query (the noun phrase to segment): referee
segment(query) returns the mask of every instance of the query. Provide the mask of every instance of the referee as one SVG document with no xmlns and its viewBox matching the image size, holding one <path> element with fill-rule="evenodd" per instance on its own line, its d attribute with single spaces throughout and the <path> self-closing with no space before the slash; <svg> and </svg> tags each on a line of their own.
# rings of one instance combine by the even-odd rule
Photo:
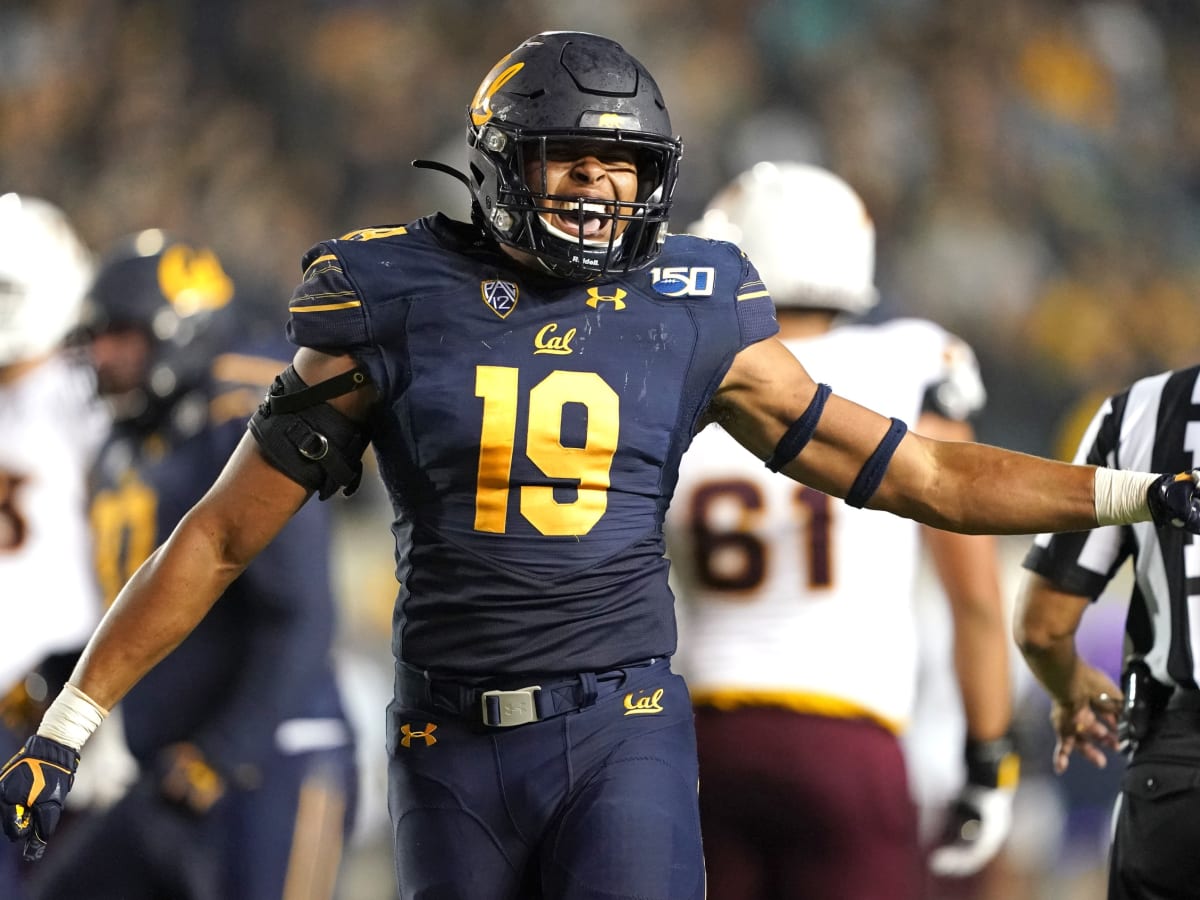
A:
<svg viewBox="0 0 1200 900">
<path fill-rule="evenodd" d="M 1023 564 L 1029 570 L 1017 604 L 1013 632 L 1027 664 L 1052 698 L 1051 719 L 1057 734 L 1053 768 L 1061 774 L 1073 751 L 1103 768 L 1105 748 L 1120 748 L 1131 756 L 1122 781 L 1109 867 L 1108 900 L 1196 897 L 1200 880 L 1200 855 L 1195 852 L 1200 812 L 1200 544 L 1181 530 L 1147 522 L 1129 526 L 1105 526 L 1090 531 L 1038 536 Z M 1199 366 L 1146 377 L 1107 399 L 1092 420 L 1076 453 L 1076 461 L 1122 469 L 1181 471 L 1200 467 L 1200 370 Z M 1135 581 L 1126 622 L 1122 689 L 1077 654 L 1074 637 L 1084 613 L 1129 556 L 1134 559 Z"/>
</svg>

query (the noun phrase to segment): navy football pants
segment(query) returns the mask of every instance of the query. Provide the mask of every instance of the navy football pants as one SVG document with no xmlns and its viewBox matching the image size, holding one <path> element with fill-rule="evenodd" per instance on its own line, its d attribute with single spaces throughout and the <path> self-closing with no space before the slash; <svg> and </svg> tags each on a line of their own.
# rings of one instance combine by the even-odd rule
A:
<svg viewBox="0 0 1200 900">
<path fill-rule="evenodd" d="M 442 714 L 409 695 L 392 702 L 388 710 L 389 806 L 394 828 L 397 878 L 403 900 L 702 900 L 704 881 L 697 794 L 697 763 L 691 703 L 683 680 L 663 661 L 631 670 L 590 707 L 512 728 L 489 728 L 469 715 Z"/>
</svg>

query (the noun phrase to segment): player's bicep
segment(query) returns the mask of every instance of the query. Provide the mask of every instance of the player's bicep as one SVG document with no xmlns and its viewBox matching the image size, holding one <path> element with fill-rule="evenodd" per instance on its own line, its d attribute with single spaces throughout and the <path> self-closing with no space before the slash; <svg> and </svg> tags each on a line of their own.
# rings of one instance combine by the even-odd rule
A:
<svg viewBox="0 0 1200 900">
<path fill-rule="evenodd" d="M 251 418 L 249 428 L 263 459 L 280 472 L 309 491 L 317 491 L 323 501 L 340 490 L 348 495 L 356 490 L 361 477 L 363 454 L 371 438 L 367 422 L 377 395 L 367 370 L 348 354 L 333 355 L 302 348 L 287 368 L 275 379 L 265 400 Z"/>
<path fill-rule="evenodd" d="M 892 423 L 887 418 L 835 394 L 820 398 L 817 384 L 791 352 L 774 337 L 749 346 L 737 355 L 712 403 L 713 417 L 747 448 L 764 460 L 778 453 L 782 439 L 800 434 L 797 452 L 778 459 L 782 471 L 799 481 L 844 498 L 867 460 L 886 435 Z M 806 417 L 811 429 L 797 427 Z M 814 401 L 824 404 L 817 415 Z"/>
<path fill-rule="evenodd" d="M 349 354 L 332 355 L 309 348 L 299 348 L 293 360 L 292 366 L 307 385 L 315 385 L 359 368 L 358 362 Z M 326 401 L 343 415 L 357 422 L 365 421 L 379 396 L 374 386 L 368 383 Z"/>
</svg>

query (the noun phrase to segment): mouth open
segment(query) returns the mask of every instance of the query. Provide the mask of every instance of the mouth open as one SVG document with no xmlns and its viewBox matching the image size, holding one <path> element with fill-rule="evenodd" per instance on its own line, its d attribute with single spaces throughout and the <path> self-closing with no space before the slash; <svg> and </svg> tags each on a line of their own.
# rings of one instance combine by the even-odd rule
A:
<svg viewBox="0 0 1200 900">
<path fill-rule="evenodd" d="M 551 216 L 553 228 L 572 238 L 578 238 L 582 236 L 585 241 L 607 240 L 607 232 L 613 224 L 613 210 L 611 205 L 598 202 L 586 202 L 577 207 L 571 207 L 557 211 Z"/>
</svg>

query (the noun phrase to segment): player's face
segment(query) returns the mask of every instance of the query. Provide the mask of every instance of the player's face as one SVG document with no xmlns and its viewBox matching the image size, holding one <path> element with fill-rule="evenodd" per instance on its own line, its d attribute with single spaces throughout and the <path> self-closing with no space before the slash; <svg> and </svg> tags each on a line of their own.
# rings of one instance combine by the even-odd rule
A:
<svg viewBox="0 0 1200 900">
<path fill-rule="evenodd" d="M 627 221 L 614 221 L 613 215 L 619 208 L 625 215 L 632 211 L 627 207 L 615 207 L 610 201 L 634 201 L 638 187 L 638 171 L 634 154 L 628 149 L 607 142 L 581 143 L 577 141 L 566 141 L 561 143 L 551 142 L 547 144 L 544 193 L 571 199 L 543 201 L 543 207 L 550 209 L 569 209 L 571 214 L 559 215 L 548 213 L 541 216 L 546 223 L 575 239 L 582 233 L 586 241 L 607 242 L 612 235 L 612 229 L 618 237 L 627 225 Z M 527 162 L 525 175 L 527 183 L 536 191 L 542 183 L 541 160 L 535 157 Z M 577 198 L 595 199 L 597 203 L 585 205 L 585 215 L 581 218 L 577 213 Z"/>
<path fill-rule="evenodd" d="M 106 396 L 123 394 L 142 386 L 151 349 L 150 337 L 140 328 L 128 327 L 106 330 L 92 337 L 90 349 L 92 362 L 96 372 L 99 393 Z"/>
</svg>

